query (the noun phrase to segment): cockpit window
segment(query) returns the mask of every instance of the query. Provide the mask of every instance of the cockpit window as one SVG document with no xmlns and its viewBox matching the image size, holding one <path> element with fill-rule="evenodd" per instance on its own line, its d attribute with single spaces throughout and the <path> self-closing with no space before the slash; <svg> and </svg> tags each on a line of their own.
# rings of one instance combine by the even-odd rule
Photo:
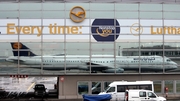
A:
<svg viewBox="0 0 180 101">
<path fill-rule="evenodd" d="M 168 59 L 165 61 L 169 62 L 172 60 Z"/>
</svg>

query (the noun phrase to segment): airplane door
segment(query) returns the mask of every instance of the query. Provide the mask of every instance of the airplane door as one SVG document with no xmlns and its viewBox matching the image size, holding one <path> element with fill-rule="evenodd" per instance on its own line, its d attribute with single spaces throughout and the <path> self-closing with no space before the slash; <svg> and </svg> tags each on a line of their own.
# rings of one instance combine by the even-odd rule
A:
<svg viewBox="0 0 180 101">
<path fill-rule="evenodd" d="M 127 61 L 126 60 L 122 60 L 122 66 L 123 68 L 128 67 Z"/>
</svg>

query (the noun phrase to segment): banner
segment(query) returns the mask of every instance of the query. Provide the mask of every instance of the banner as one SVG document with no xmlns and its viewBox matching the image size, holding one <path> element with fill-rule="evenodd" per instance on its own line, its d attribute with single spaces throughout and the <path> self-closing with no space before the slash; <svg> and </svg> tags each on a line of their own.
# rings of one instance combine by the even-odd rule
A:
<svg viewBox="0 0 180 101">
<path fill-rule="evenodd" d="M 83 21 L 79 23 L 74 22 L 69 19 L 0 19 L 0 39 L 1 41 L 18 40 L 39 40 L 47 41 L 45 40 L 61 41 L 74 42 L 78 41 L 87 42 L 91 41 L 96 42 L 111 42 L 118 41 L 116 42 L 127 41 L 137 41 L 141 40 L 141 41 L 145 40 L 158 41 L 162 41 L 163 39 L 169 41 L 179 41 L 180 31 L 180 20 L 152 20 L 124 19 L 86 19 Z"/>
</svg>

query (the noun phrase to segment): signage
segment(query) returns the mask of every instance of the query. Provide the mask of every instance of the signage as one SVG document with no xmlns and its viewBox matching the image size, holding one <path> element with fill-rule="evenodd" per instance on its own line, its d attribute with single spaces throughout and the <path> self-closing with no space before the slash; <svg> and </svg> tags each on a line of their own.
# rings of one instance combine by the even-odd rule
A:
<svg viewBox="0 0 180 101">
<path fill-rule="evenodd" d="M 114 41 L 119 37 L 120 31 L 120 27 L 119 22 L 115 19 L 95 19 L 92 24 L 91 31 L 92 35 L 96 41 Z"/>
<path fill-rule="evenodd" d="M 21 49 L 22 48 L 22 44 L 21 44 L 17 42 L 13 44 L 13 48 L 16 49 Z"/>
<path fill-rule="evenodd" d="M 135 23 L 131 25 L 133 26 L 130 27 L 130 31 L 132 35 L 137 36 L 138 36 L 143 33 L 143 28 L 139 23 Z"/>
<path fill-rule="evenodd" d="M 90 42 L 88 41 L 95 42 L 114 42 L 112 41 L 122 42 L 127 40 L 128 42 L 133 41 L 143 40 L 147 41 L 148 40 L 154 41 L 154 40 L 158 41 L 158 40 L 162 42 L 163 37 L 161 36 L 165 35 L 163 40 L 178 41 L 179 41 L 179 37 L 180 33 L 180 20 L 149 20 L 139 19 L 141 20 L 135 19 L 85 19 L 83 22 L 79 23 L 75 23 L 70 20 L 72 19 L 0 19 L 0 32 L 1 32 L 0 36 L 0 40 L 3 41 L 7 42 L 8 40 L 12 43 L 12 40 L 18 41 L 18 37 L 20 41 L 42 40 L 42 37 L 44 41 L 48 40 L 59 41 L 64 42 L 65 39 L 68 42 Z M 15 45 L 16 49 L 18 49 L 17 45 Z M 20 45 L 19 45 L 20 48 L 22 46 Z M 140 37 L 138 36 L 141 35 Z"/>
<path fill-rule="evenodd" d="M 86 11 L 81 7 L 80 6 L 76 6 L 74 7 L 70 10 L 70 14 L 69 15 L 71 20 L 77 23 L 81 22 L 85 19 L 86 15 Z"/>
</svg>

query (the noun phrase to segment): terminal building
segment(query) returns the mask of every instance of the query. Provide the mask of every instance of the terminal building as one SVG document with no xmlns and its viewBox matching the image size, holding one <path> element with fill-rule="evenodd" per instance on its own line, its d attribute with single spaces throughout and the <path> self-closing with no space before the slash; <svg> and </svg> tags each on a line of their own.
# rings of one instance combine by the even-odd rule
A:
<svg viewBox="0 0 180 101">
<path fill-rule="evenodd" d="M 169 57 L 173 60 L 177 60 L 178 63 L 180 52 L 180 47 L 173 47 L 169 45 L 161 45 L 147 46 L 143 46 L 143 45 L 139 47 L 123 48 L 122 51 L 122 55 L 125 56 L 140 56 L 138 55 L 143 56 L 156 55 L 160 56 L 164 56 Z"/>
<path fill-rule="evenodd" d="M 179 69 L 180 64 L 179 60 L 180 56 L 179 48 L 180 44 L 180 0 L 96 0 L 0 0 L 0 58 L 0 76 L 21 75 L 28 75 L 28 77 L 41 77 L 48 76 L 57 77 L 58 99 L 81 99 L 83 94 L 97 94 L 102 91 L 113 81 L 133 81 L 150 80 L 154 82 L 155 92 L 162 96 L 165 92 L 164 88 L 169 87 L 168 96 L 179 96 L 180 90 L 180 73 Z"/>
</svg>

